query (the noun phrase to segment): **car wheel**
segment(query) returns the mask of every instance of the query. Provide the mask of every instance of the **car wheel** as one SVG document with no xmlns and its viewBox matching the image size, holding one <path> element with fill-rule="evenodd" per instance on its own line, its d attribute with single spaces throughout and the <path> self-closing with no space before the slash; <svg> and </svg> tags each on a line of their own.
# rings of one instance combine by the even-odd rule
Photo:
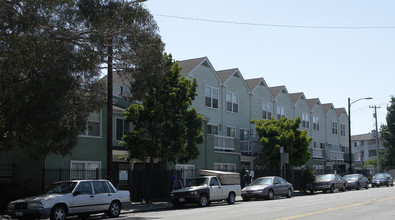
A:
<svg viewBox="0 0 395 220">
<path fill-rule="evenodd" d="M 335 189 L 334 190 L 334 185 L 331 185 L 330 189 L 330 193 L 334 193 Z"/>
<path fill-rule="evenodd" d="M 267 198 L 270 200 L 273 200 L 274 198 L 274 194 L 273 190 L 269 190 Z"/>
<path fill-rule="evenodd" d="M 342 192 L 345 192 L 346 191 L 346 187 L 344 183 L 342 187 Z"/>
<path fill-rule="evenodd" d="M 52 208 L 50 215 L 50 220 L 65 220 L 67 216 L 67 211 L 65 206 L 63 205 L 56 205 L 56 206 Z"/>
<path fill-rule="evenodd" d="M 111 218 L 115 218 L 119 216 L 120 214 L 121 206 L 120 208 L 120 203 L 116 201 L 113 201 L 110 205 L 108 212 L 107 210 L 107 215 Z"/>
<path fill-rule="evenodd" d="M 208 198 L 206 194 L 202 194 L 199 199 L 199 206 L 204 207 L 209 206 L 209 202 Z"/>
<path fill-rule="evenodd" d="M 310 190 L 310 194 L 314 195 L 313 194 L 316 192 L 314 190 Z"/>
<path fill-rule="evenodd" d="M 292 190 L 290 189 L 288 189 L 288 192 L 286 197 L 289 198 L 293 197 L 292 196 Z"/>
<path fill-rule="evenodd" d="M 360 190 L 360 184 L 358 183 L 356 187 L 356 190 Z"/>
<path fill-rule="evenodd" d="M 367 182 L 365 188 L 366 189 L 370 188 L 369 187 L 369 184 Z"/>
<path fill-rule="evenodd" d="M 328 191 L 326 190 L 321 190 L 324 192 L 322 193 L 326 193 Z"/>
<path fill-rule="evenodd" d="M 234 204 L 235 202 L 235 193 L 231 192 L 230 192 L 227 199 L 227 203 L 230 204 Z"/>
</svg>

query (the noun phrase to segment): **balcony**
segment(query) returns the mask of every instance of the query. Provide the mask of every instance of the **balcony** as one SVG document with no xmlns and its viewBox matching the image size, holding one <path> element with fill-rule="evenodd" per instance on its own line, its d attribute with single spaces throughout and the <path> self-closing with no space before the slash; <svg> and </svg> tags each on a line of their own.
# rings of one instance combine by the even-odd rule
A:
<svg viewBox="0 0 395 220">
<path fill-rule="evenodd" d="M 336 151 L 329 151 L 329 156 L 328 154 L 327 159 L 331 160 L 344 161 L 344 152 Z"/>
<path fill-rule="evenodd" d="M 240 140 L 241 152 L 241 153 L 248 154 L 248 155 L 252 155 L 258 153 L 259 153 L 263 150 L 263 146 L 259 144 L 260 143 L 256 140 L 242 140 L 241 142 Z"/>
<path fill-rule="evenodd" d="M 358 153 L 354 153 L 354 162 L 361 163 L 362 163 L 362 154 Z"/>
<path fill-rule="evenodd" d="M 214 135 L 214 150 L 219 151 L 234 151 L 235 149 L 234 137 L 222 136 Z"/>
<path fill-rule="evenodd" d="M 319 148 L 312 148 L 312 157 L 315 159 L 323 159 L 324 157 L 324 150 Z"/>
</svg>

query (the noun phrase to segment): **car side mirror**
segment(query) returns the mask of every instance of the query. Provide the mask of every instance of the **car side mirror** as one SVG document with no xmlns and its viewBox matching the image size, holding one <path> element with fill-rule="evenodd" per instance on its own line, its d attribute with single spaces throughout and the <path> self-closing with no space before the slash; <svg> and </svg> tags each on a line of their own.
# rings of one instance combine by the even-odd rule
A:
<svg viewBox="0 0 395 220">
<path fill-rule="evenodd" d="M 75 191 L 74 193 L 73 191 L 73 196 L 78 196 L 76 195 L 82 194 L 81 191 Z"/>
</svg>

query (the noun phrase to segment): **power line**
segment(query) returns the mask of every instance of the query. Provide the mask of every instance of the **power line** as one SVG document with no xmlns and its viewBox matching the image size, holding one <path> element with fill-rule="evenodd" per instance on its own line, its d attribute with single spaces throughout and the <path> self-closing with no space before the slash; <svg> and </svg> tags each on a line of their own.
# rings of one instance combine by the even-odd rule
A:
<svg viewBox="0 0 395 220">
<path fill-rule="evenodd" d="M 239 25 L 258 26 L 266 27 L 285 28 L 289 28 L 310 29 L 349 29 L 353 30 L 374 29 L 395 29 L 395 26 L 325 26 L 303 25 L 297 25 L 277 24 L 257 23 L 243 22 L 233 21 L 217 20 L 211 19 L 195 18 L 178 16 L 159 14 L 153 13 L 153 15 L 163 17 L 178 19 L 184 20 L 188 20 L 206 22 L 218 23 L 229 24 Z"/>
</svg>

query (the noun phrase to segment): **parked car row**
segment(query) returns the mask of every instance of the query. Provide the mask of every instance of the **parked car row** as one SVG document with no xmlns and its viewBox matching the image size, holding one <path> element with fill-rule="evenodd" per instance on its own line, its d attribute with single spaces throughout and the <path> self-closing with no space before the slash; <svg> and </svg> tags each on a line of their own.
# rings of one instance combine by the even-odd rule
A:
<svg viewBox="0 0 395 220">
<path fill-rule="evenodd" d="M 387 186 L 393 186 L 393 180 L 391 176 L 387 173 L 379 173 L 374 175 L 372 179 L 371 184 L 369 181 L 364 175 L 360 174 L 350 174 L 343 176 L 343 177 L 337 174 L 325 174 L 316 176 L 315 181 L 314 181 L 306 186 L 306 190 L 312 194 L 317 191 L 321 191 L 325 193 L 325 192 L 330 191 L 332 194 L 336 189 L 343 192 L 347 189 L 349 190 L 354 189 L 358 190 L 362 188 L 369 189 L 369 183 L 372 187 Z"/>
</svg>

